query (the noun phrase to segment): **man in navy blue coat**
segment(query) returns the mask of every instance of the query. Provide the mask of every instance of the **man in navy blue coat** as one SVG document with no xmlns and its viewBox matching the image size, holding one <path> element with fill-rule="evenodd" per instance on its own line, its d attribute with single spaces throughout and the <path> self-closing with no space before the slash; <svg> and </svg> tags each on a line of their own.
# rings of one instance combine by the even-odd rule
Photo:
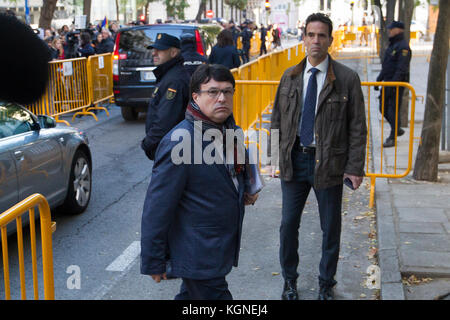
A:
<svg viewBox="0 0 450 320">
<path fill-rule="evenodd" d="M 239 152 L 245 152 L 245 147 L 226 135 L 216 136 L 219 148 L 210 149 L 211 139 L 205 142 L 206 132 L 223 135 L 228 129 L 237 130 L 232 113 L 233 108 L 234 78 L 226 67 L 219 65 L 209 65 L 205 64 L 198 67 L 192 76 L 190 86 L 191 101 L 186 110 L 186 118 L 163 137 L 157 149 L 150 183 L 145 200 L 142 218 L 141 243 L 141 273 L 149 275 L 157 282 L 168 277 L 181 277 L 183 281 L 176 300 L 206 299 L 211 300 L 232 299 L 225 277 L 238 262 L 242 225 L 244 214 L 244 205 L 253 204 L 257 198 L 257 192 L 252 195 L 245 192 L 245 182 L 246 166 L 245 161 L 239 161 Z M 224 146 L 229 147 L 231 141 L 232 158 L 229 162 L 229 155 Z M 226 161 L 210 161 L 208 154 L 216 160 L 226 159 Z"/>
<path fill-rule="evenodd" d="M 155 42 L 148 47 L 152 52 L 153 63 L 157 66 L 153 71 L 157 81 L 149 105 L 147 113 L 145 129 L 146 135 L 141 142 L 141 146 L 149 160 L 154 160 L 156 150 L 159 143 L 163 136 L 173 128 L 177 124 L 184 119 L 184 115 L 189 99 L 189 83 L 190 75 L 183 66 L 184 59 L 181 54 L 180 41 L 177 37 L 164 33 L 157 34 Z"/>
<path fill-rule="evenodd" d="M 411 50 L 408 43 L 404 37 L 404 23 L 400 21 L 394 21 L 387 26 L 389 37 L 389 44 L 384 54 L 382 65 L 382 69 L 376 80 L 378 82 L 382 81 L 397 82 L 409 82 L 409 72 L 411 57 Z M 384 97 L 385 101 L 384 116 L 390 125 L 391 131 L 389 136 L 383 144 L 383 148 L 395 147 L 395 132 L 397 127 L 397 136 L 404 135 L 404 130 L 400 128 L 401 124 L 396 122 L 396 112 L 398 120 L 400 120 L 400 109 L 402 102 L 404 87 L 399 85 L 398 90 L 398 110 L 396 111 L 396 87 L 384 87 L 385 92 Z M 381 99 L 384 94 L 380 94 L 380 113 L 382 110 L 382 103 Z"/>
</svg>

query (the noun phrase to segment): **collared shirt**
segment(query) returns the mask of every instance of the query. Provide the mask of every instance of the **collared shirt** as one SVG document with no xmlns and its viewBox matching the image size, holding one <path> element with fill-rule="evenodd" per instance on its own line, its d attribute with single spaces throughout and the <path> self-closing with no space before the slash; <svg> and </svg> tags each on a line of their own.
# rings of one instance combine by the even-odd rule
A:
<svg viewBox="0 0 450 320">
<path fill-rule="evenodd" d="M 322 89 L 325 83 L 326 77 L 328 71 L 329 59 L 328 54 L 326 58 L 320 64 L 313 68 L 315 68 L 319 70 L 316 74 L 317 88 L 317 94 L 315 112 L 317 115 L 317 108 L 319 100 L 319 96 Z M 314 67 L 310 63 L 308 59 L 306 59 L 306 64 L 305 69 L 303 75 L 303 93 L 302 97 L 303 104 L 302 102 L 303 108 L 305 104 L 305 100 L 309 79 L 311 75 L 310 69 Z M 315 146 L 315 135 L 313 135 L 313 141 L 311 146 Z M 299 121 L 299 126 L 301 126 L 302 118 Z"/>
</svg>

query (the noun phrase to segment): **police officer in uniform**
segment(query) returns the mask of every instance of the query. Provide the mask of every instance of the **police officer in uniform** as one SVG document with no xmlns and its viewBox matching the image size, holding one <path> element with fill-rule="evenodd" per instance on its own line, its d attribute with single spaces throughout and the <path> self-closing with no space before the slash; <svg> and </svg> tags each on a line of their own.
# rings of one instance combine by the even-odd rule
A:
<svg viewBox="0 0 450 320">
<path fill-rule="evenodd" d="M 411 50 L 404 37 L 404 23 L 400 21 L 394 21 L 387 26 L 389 37 L 389 45 L 385 52 L 382 64 L 382 69 L 376 80 L 377 82 L 382 81 L 396 82 L 398 81 L 409 82 L 409 69 L 411 57 Z M 386 148 L 395 146 L 396 110 L 396 87 L 384 87 L 385 93 L 384 116 L 390 125 L 391 129 L 390 135 L 382 145 Z M 404 88 L 400 86 L 398 92 L 398 104 L 399 110 L 402 103 L 402 100 Z M 404 134 L 404 130 L 400 128 L 400 122 L 397 125 L 397 136 L 400 136 Z M 381 111 L 382 103 L 381 99 L 384 94 L 380 94 L 380 113 Z M 400 109 L 397 113 L 397 118 L 400 119 Z"/>
<path fill-rule="evenodd" d="M 184 61 L 183 65 L 191 76 L 196 69 L 200 64 L 208 63 L 208 59 L 204 56 L 197 52 L 196 47 L 196 43 L 194 35 L 190 34 L 191 33 L 186 33 L 181 36 L 181 53 L 183 57 Z"/>
<path fill-rule="evenodd" d="M 243 25 L 243 30 L 240 35 L 241 35 L 242 41 L 243 51 L 242 56 L 243 64 L 249 62 L 249 53 L 251 45 L 250 41 L 253 36 L 252 32 L 248 26 L 248 22 L 244 22 Z"/>
<path fill-rule="evenodd" d="M 163 33 L 158 33 L 155 43 L 147 47 L 152 50 L 153 63 L 158 67 L 154 71 L 157 81 L 148 109 L 146 121 L 146 136 L 142 141 L 141 146 L 150 160 L 154 160 L 156 149 L 162 137 L 176 125 L 184 119 L 186 109 L 189 99 L 189 87 L 190 75 L 183 66 L 184 59 L 181 55 L 180 44 L 180 40 L 173 36 Z"/>
</svg>

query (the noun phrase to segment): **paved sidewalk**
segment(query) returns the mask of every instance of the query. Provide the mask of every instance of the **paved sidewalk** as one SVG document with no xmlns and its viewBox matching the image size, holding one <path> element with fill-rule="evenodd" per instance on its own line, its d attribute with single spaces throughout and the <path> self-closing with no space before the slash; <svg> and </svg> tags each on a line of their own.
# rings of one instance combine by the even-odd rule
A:
<svg viewBox="0 0 450 320">
<path fill-rule="evenodd" d="M 403 178 L 391 179 L 379 178 L 376 182 L 376 202 L 379 254 L 379 263 L 381 270 L 381 299 L 415 300 L 450 299 L 446 294 L 450 293 L 450 163 L 439 163 L 439 181 L 434 183 L 414 180 L 412 176 L 419 139 L 414 138 L 413 146 L 412 169 L 408 175 Z M 398 138 L 397 154 L 394 148 L 383 149 L 383 173 L 394 173 L 394 164 L 397 163 L 397 174 L 404 173 L 408 166 L 408 154 L 410 129 L 408 126 L 404 135 Z M 415 89 L 417 95 L 426 95 L 429 62 L 425 56 L 413 56 L 411 63 L 411 77 L 410 82 Z M 378 110 L 377 94 L 371 97 L 371 123 L 374 163 L 380 163 L 381 147 L 381 116 Z M 415 122 L 413 137 L 421 137 L 425 103 L 420 100 L 416 102 Z M 374 81 L 381 67 L 378 60 L 368 65 L 368 81 Z M 384 140 L 388 135 L 390 128 L 388 123 L 384 120 L 383 131 Z"/>
</svg>

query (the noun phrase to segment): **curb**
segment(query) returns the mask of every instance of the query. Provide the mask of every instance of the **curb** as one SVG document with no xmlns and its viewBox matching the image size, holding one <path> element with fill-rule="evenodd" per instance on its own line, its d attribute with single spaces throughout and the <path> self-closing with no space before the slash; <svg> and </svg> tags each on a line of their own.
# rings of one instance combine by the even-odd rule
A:
<svg viewBox="0 0 450 320">
<path fill-rule="evenodd" d="M 405 300 L 405 297 L 400 269 L 397 241 L 397 237 L 395 228 L 391 195 L 392 191 L 386 178 L 377 178 L 375 185 L 375 198 L 376 208 L 378 243 L 378 257 L 381 274 L 380 284 L 381 300 Z M 380 171 L 381 138 L 381 131 L 379 123 L 379 114 L 375 104 L 371 104 L 370 116 L 371 120 L 371 130 L 372 152 L 375 173 Z"/>
</svg>

